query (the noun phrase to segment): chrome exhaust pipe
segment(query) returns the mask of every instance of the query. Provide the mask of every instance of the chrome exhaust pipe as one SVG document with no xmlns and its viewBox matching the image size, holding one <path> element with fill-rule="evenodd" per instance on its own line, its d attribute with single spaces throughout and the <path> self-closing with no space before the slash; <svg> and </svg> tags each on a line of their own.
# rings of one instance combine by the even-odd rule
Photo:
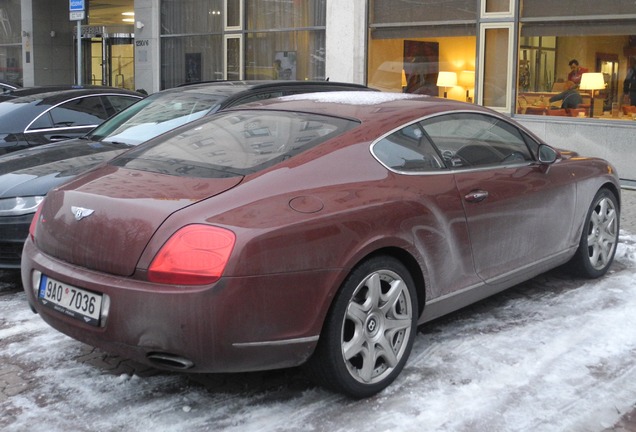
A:
<svg viewBox="0 0 636 432">
<path fill-rule="evenodd" d="M 147 357 L 151 362 L 155 364 L 159 367 L 180 370 L 184 370 L 192 368 L 195 364 L 193 362 L 187 359 L 173 354 L 157 352 L 147 354 Z"/>
</svg>

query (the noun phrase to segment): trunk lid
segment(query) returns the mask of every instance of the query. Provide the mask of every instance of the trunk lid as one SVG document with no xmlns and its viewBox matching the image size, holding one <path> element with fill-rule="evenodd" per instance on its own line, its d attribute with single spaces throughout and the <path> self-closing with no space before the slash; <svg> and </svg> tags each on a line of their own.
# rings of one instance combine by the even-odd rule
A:
<svg viewBox="0 0 636 432">
<path fill-rule="evenodd" d="M 226 178 L 202 178 L 180 177 L 115 167 L 109 165 L 81 177 L 57 190 L 51 191 L 44 202 L 35 237 L 36 244 L 44 253 L 71 264 L 98 271 L 123 276 L 131 276 L 145 247 L 160 225 L 172 214 L 199 201 L 221 193 L 241 183 L 242 176 Z"/>
</svg>

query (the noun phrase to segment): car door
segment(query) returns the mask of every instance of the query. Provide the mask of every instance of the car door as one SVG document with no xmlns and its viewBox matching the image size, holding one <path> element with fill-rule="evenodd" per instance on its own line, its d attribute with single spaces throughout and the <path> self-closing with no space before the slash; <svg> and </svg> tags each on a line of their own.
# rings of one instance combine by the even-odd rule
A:
<svg viewBox="0 0 636 432">
<path fill-rule="evenodd" d="M 444 157 L 445 161 L 454 172 L 457 189 L 462 200 L 467 222 L 476 272 L 486 282 L 497 282 L 544 260 L 549 260 L 566 249 L 574 211 L 576 193 L 571 174 L 565 164 L 544 165 L 536 162 L 534 154 L 538 146 L 537 142 L 528 142 L 529 137 L 512 124 L 493 115 L 477 113 L 452 113 L 425 120 L 422 125 Z"/>
<path fill-rule="evenodd" d="M 411 233 L 419 254 L 428 269 L 427 292 L 427 302 L 481 283 L 481 281 L 475 273 L 462 201 L 457 191 L 453 171 L 445 167 L 441 157 L 419 125 L 415 123 L 406 126 L 377 141 L 372 148 L 373 156 L 388 169 L 397 174 L 395 180 L 398 184 L 397 189 L 405 193 L 395 198 L 403 202 L 415 201 L 411 203 L 418 210 L 416 216 L 405 219 L 402 229 Z"/>
</svg>

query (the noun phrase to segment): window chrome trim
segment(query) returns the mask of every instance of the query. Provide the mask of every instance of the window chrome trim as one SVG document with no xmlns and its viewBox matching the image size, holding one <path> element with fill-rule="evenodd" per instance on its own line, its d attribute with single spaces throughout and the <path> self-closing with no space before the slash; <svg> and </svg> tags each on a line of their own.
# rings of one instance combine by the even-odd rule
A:
<svg viewBox="0 0 636 432">
<path fill-rule="evenodd" d="M 24 134 L 31 134 L 47 132 L 53 132 L 63 130 L 74 130 L 92 128 L 99 126 L 99 124 L 95 124 L 93 125 L 89 125 L 73 126 L 54 128 L 46 128 L 27 130 L 24 131 Z"/>
<path fill-rule="evenodd" d="M 48 128 L 34 129 L 30 130 L 31 125 L 43 116 L 48 113 L 52 110 L 56 108 L 69 102 L 90 97 L 103 96 L 121 96 L 128 97 L 139 100 L 144 99 L 141 97 L 133 94 L 129 95 L 124 95 L 117 93 L 94 93 L 96 94 L 81 95 L 61 102 L 57 104 L 50 107 L 41 113 L 30 122 L 25 128 L 24 133 L 31 133 L 45 131 L 50 130 L 67 129 L 84 128 L 92 126 L 90 125 L 76 126 L 72 126 L 61 128 Z M 91 127 L 95 127 L 98 125 L 94 125 Z"/>
<path fill-rule="evenodd" d="M 384 167 L 389 171 L 397 174 L 409 176 L 425 176 L 485 171 L 495 169 L 528 166 L 536 165 L 538 162 L 534 153 L 529 149 L 529 153 L 534 159 L 530 161 L 525 160 L 517 162 L 512 162 L 505 164 L 491 165 L 475 167 L 458 168 L 456 167 L 444 167 L 435 171 L 400 171 L 386 165 L 375 153 L 373 149 L 377 143 L 398 131 L 419 122 L 441 116 L 445 115 L 462 114 L 471 114 L 480 115 L 502 121 L 514 127 L 521 132 L 525 132 L 531 137 L 524 128 L 518 126 L 504 118 L 492 114 L 488 112 L 465 110 L 458 110 L 454 111 L 444 111 L 424 116 L 410 122 L 401 125 L 380 136 L 369 145 L 369 151 L 374 159 L 375 159 Z M 434 150 L 439 150 L 433 141 Z"/>
</svg>

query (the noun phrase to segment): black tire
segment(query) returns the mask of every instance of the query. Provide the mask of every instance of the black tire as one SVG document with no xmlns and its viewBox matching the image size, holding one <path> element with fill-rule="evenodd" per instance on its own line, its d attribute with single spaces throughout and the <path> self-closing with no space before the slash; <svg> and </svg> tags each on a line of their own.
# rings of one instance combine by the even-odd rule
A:
<svg viewBox="0 0 636 432">
<path fill-rule="evenodd" d="M 604 275 L 612 264 L 618 243 L 620 212 L 617 199 L 613 192 L 601 188 L 594 198 L 588 211 L 583 228 L 578 249 L 571 262 L 571 266 L 579 277 L 596 278 Z"/>
<path fill-rule="evenodd" d="M 398 376 L 409 356 L 416 333 L 418 315 L 417 299 L 413 279 L 404 265 L 393 257 L 377 256 L 363 262 L 350 273 L 333 301 L 315 352 L 307 366 L 311 375 L 321 385 L 355 398 L 369 397 L 387 387 Z"/>
</svg>

